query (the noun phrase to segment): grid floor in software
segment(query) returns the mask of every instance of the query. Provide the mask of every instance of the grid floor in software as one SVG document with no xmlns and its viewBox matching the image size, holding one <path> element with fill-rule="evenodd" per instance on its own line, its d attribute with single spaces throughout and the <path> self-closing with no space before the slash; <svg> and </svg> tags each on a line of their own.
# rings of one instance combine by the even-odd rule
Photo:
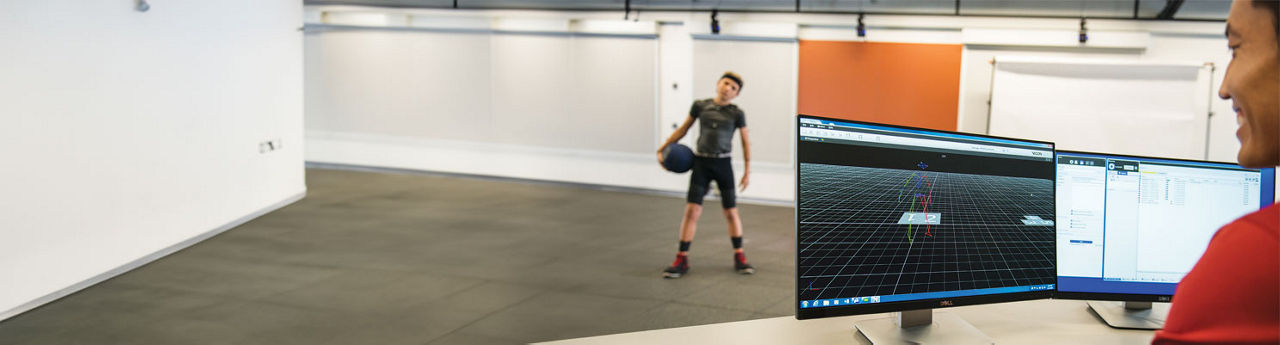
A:
<svg viewBox="0 0 1280 345">
<path fill-rule="evenodd" d="M 904 170 L 801 163 L 799 218 L 799 247 L 801 299 L 871 296 L 1048 284 L 1054 283 L 1054 238 L 1053 180 L 935 172 L 924 170 Z"/>
</svg>

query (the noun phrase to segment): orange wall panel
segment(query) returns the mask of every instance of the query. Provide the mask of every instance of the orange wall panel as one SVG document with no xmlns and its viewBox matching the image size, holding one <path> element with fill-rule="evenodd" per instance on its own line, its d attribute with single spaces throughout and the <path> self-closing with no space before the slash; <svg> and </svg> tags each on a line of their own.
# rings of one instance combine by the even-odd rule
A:
<svg viewBox="0 0 1280 345">
<path fill-rule="evenodd" d="M 954 131 L 957 126 L 962 46 L 945 44 L 918 44 L 801 40 L 799 47 L 798 110 L 802 114 Z"/>
</svg>

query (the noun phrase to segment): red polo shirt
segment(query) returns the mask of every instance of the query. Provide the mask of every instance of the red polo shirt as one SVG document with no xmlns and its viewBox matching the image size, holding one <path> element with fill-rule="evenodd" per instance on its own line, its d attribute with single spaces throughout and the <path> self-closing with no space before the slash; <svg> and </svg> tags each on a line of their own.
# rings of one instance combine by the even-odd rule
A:
<svg viewBox="0 0 1280 345">
<path fill-rule="evenodd" d="M 1180 283 L 1175 293 L 1164 328 L 1156 333 L 1153 344 L 1280 344 L 1280 206 L 1274 204 L 1236 220 L 1220 229 L 1214 236 L 1202 257 Z"/>
</svg>

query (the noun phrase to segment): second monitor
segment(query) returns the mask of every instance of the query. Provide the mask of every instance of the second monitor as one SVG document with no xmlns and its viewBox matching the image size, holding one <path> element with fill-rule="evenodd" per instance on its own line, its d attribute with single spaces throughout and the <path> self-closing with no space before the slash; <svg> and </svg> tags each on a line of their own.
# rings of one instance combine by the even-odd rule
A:
<svg viewBox="0 0 1280 345">
<path fill-rule="evenodd" d="M 1066 151 L 1057 153 L 1058 287 L 1055 298 L 1121 301 L 1126 303 L 1090 302 L 1090 308 L 1111 326 L 1119 328 L 1157 329 L 1162 326 L 1165 312 L 1152 310 L 1151 302 L 1169 302 L 1179 283 L 1201 256 L 1217 229 L 1237 218 L 1273 203 L 1274 169 L 1245 169 L 1234 164 Z"/>
</svg>

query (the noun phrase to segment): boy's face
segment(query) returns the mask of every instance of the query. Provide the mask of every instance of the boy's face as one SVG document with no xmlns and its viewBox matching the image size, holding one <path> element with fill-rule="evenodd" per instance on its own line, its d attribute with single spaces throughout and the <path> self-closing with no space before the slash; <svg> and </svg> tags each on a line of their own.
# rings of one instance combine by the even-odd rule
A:
<svg viewBox="0 0 1280 345">
<path fill-rule="evenodd" d="M 717 84 L 717 94 L 720 99 L 725 102 L 728 102 L 737 97 L 739 90 L 739 84 L 728 78 L 720 78 Z"/>
<path fill-rule="evenodd" d="M 1239 125 L 1236 135 L 1241 144 L 1237 159 L 1241 166 L 1256 168 L 1270 167 L 1280 165 L 1280 65 L 1280 56 L 1272 15 L 1263 7 L 1254 6 L 1253 0 L 1236 0 L 1231 7 L 1227 22 L 1228 45 L 1233 53 L 1218 95 L 1232 101 Z"/>
</svg>

